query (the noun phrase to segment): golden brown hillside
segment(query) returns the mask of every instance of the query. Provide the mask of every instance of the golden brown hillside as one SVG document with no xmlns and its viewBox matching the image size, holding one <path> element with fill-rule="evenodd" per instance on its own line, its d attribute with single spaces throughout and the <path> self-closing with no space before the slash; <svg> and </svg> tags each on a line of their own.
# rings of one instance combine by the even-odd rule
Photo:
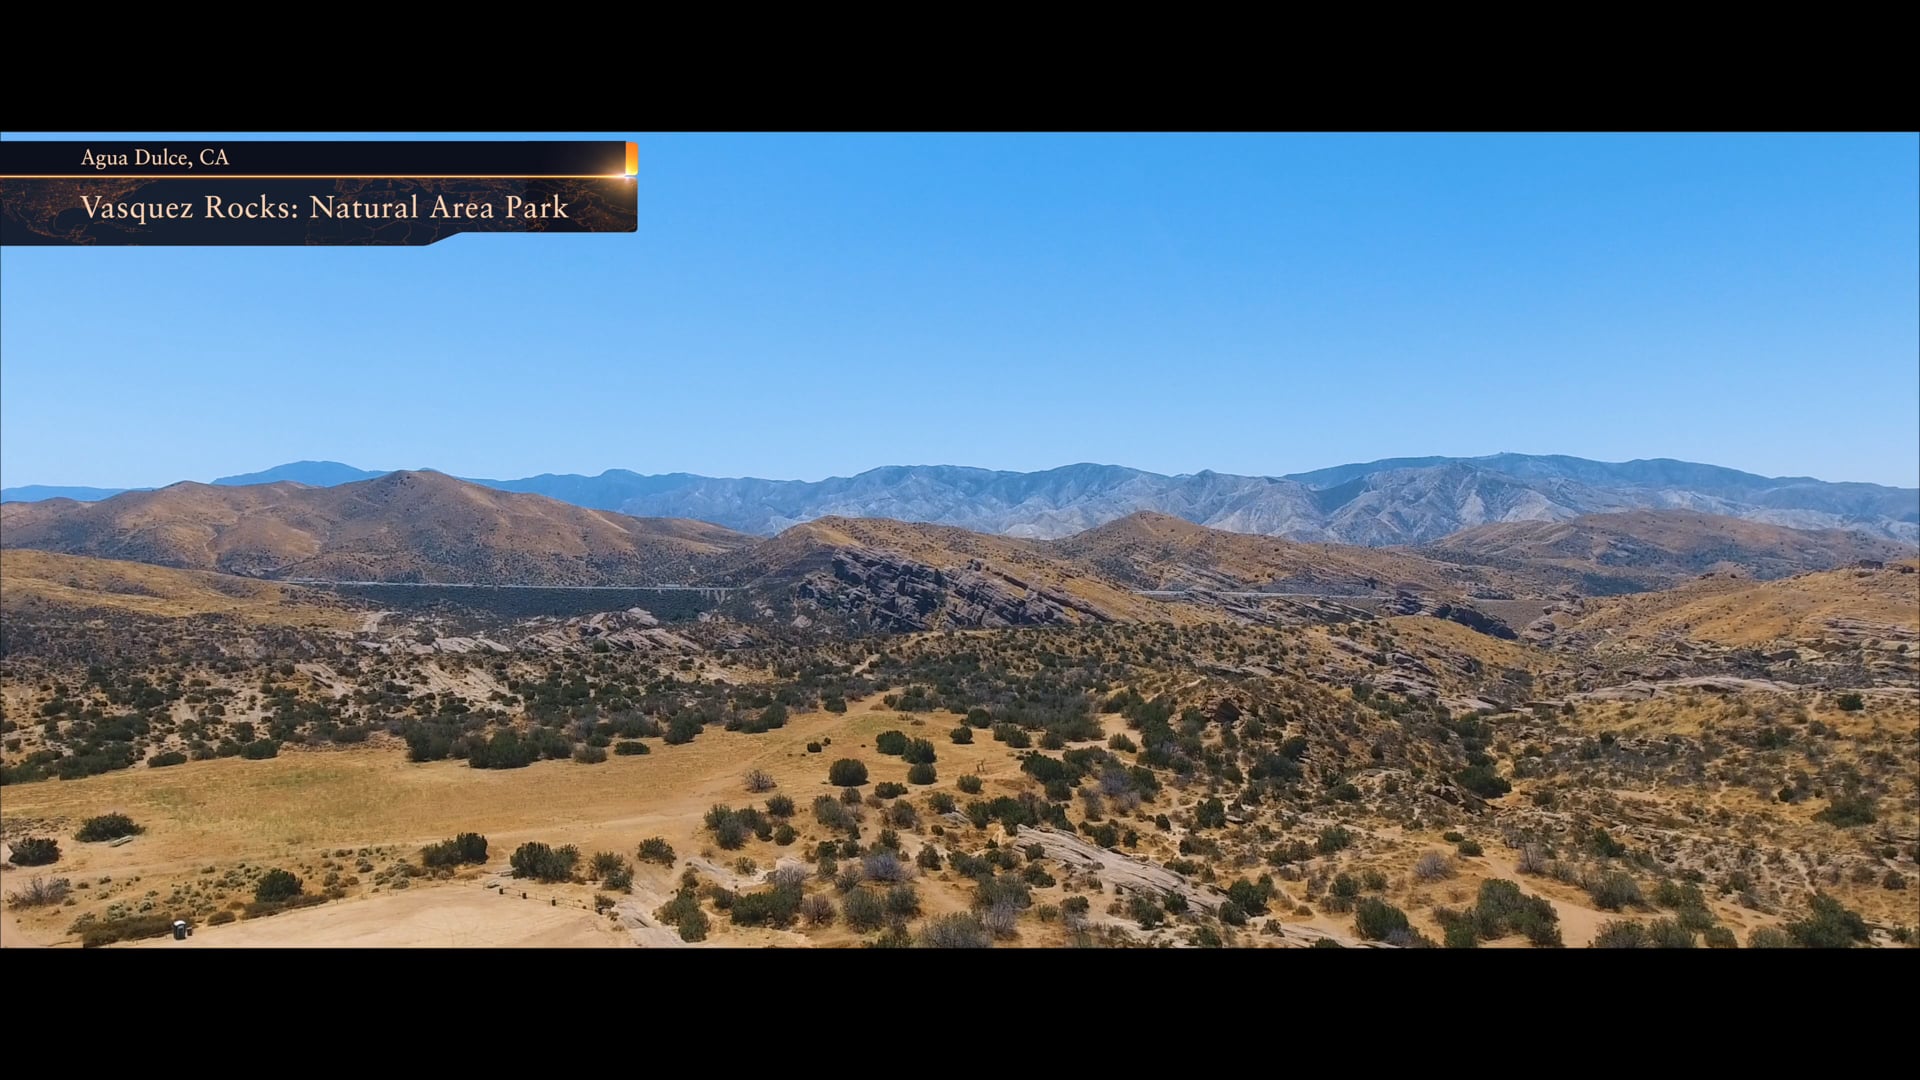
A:
<svg viewBox="0 0 1920 1080">
<path fill-rule="evenodd" d="M 703 523 L 674 519 L 641 519 L 576 507 L 537 495 L 497 491 L 433 472 L 397 472 L 372 480 L 321 489 L 290 483 L 227 487 L 184 482 L 153 492 L 131 492 L 96 503 L 7 504 L 0 545 L 248 575 L 314 579 L 588 585 L 685 583 L 717 555 L 755 542 L 750 537 Z"/>
<path fill-rule="evenodd" d="M 1701 642 L 1733 646 L 1757 646 L 1772 642 L 1816 642 L 1836 638 L 1882 638 L 1890 646 L 1913 640 L 1920 627 L 1920 578 L 1914 559 L 1877 569 L 1854 568 L 1803 574 L 1786 579 L 1763 582 L 1722 574 L 1667 591 L 1588 602 L 1583 614 L 1565 619 L 1570 629 L 1628 640 L 1680 636 Z"/>
<path fill-rule="evenodd" d="M 1745 568 L 1754 578 L 1769 579 L 1804 571 L 1830 569 L 1864 559 L 1884 561 L 1913 557 L 1913 548 L 1842 530 L 1801 530 L 1686 510 L 1636 511 L 1585 516 L 1558 522 L 1525 521 L 1484 525 L 1457 532 L 1420 550 L 1437 559 L 1539 574 L 1557 573 L 1587 594 L 1662 588 L 1716 568 Z"/>
<path fill-rule="evenodd" d="M 146 617 L 177 618 L 199 615 L 227 616 L 267 625 L 348 629 L 360 621 L 360 615 L 327 592 L 217 573 L 181 570 L 138 563 L 26 550 L 0 551 L 0 611 L 12 618 L 30 619 L 56 617 L 63 613 L 116 612 Z"/>
<path fill-rule="evenodd" d="M 1057 554 L 1135 588 L 1161 590 L 1216 589 L 1362 594 L 1400 589 L 1446 592 L 1468 592 L 1488 588 L 1512 589 L 1516 583 L 1499 571 L 1442 563 L 1400 551 L 1338 545 L 1299 543 L 1278 538 L 1211 529 L 1165 514 L 1141 512 L 1048 544 Z"/>
</svg>

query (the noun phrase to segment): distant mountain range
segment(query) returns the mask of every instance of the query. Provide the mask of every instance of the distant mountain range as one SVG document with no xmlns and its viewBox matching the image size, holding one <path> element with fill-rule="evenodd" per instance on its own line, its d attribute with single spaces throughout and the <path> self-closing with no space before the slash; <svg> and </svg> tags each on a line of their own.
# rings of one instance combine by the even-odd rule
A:
<svg viewBox="0 0 1920 1080">
<path fill-rule="evenodd" d="M 1117 466 L 1080 464 L 1025 474 L 955 466 L 889 466 L 817 482 L 708 477 L 683 473 L 650 476 L 616 468 L 595 476 L 545 474 L 516 480 L 472 479 L 473 484 L 636 516 L 692 519 L 764 536 L 822 517 L 878 518 L 949 525 L 1017 538 L 1061 538 L 1145 510 L 1222 530 L 1312 542 L 1380 546 L 1425 544 L 1476 526 L 1525 522 L 1559 522 L 1590 514 L 1643 510 L 1688 510 L 1799 529 L 1843 529 L 1908 543 L 1920 543 L 1920 489 L 1828 482 L 1802 477 L 1769 478 L 1716 466 L 1663 459 L 1608 463 L 1563 456 L 1501 454 L 1477 458 L 1403 458 L 1345 465 L 1282 477 L 1253 477 L 1210 472 L 1170 476 Z M 288 482 L 325 488 L 386 475 L 334 462 L 307 461 L 215 480 L 216 487 Z M 36 486 L 0 490 L 0 501 L 99 500 L 114 490 Z"/>
</svg>

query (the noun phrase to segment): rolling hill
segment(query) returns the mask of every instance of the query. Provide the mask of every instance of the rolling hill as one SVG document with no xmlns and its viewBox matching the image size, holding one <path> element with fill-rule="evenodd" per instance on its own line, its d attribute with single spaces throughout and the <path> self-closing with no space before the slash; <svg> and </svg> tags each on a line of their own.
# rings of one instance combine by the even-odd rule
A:
<svg viewBox="0 0 1920 1080">
<path fill-rule="evenodd" d="M 1453 592 L 1512 587 L 1511 576 L 1479 567 L 1449 564 L 1398 551 L 1349 546 L 1310 544 L 1208 528 L 1166 514 L 1140 512 L 1048 544 L 1048 550 L 1117 582 L 1148 590 L 1248 590 L 1357 595 L 1406 590 Z"/>
<path fill-rule="evenodd" d="M 1433 559 L 1542 576 L 1558 574 L 1570 585 L 1589 594 L 1632 592 L 1666 587 L 1718 568 L 1737 567 L 1762 580 L 1813 570 L 1826 570 L 1864 560 L 1890 561 L 1913 555 L 1912 547 L 1843 530 L 1801 530 L 1682 509 L 1586 515 L 1568 521 L 1499 523 L 1463 530 L 1419 550 Z"/>
<path fill-rule="evenodd" d="M 61 613 L 96 614 L 114 612 L 137 616 L 173 618 L 208 615 L 233 617 L 248 623 L 349 629 L 361 622 L 361 614 L 329 592 L 205 571 L 182 570 L 139 563 L 16 549 L 0 552 L 0 611 L 10 616 L 42 616 Z"/>
<path fill-rule="evenodd" d="M 127 493 L 95 503 L 55 502 L 7 505 L 0 513 L 0 545 L 261 577 L 355 580 L 580 585 L 683 583 L 692 580 L 716 557 L 753 542 L 752 538 L 701 522 L 637 518 L 580 508 L 539 496 L 496 491 L 433 472 L 396 472 L 371 480 L 324 488 L 287 482 L 239 487 L 184 483 L 151 492 Z"/>
</svg>

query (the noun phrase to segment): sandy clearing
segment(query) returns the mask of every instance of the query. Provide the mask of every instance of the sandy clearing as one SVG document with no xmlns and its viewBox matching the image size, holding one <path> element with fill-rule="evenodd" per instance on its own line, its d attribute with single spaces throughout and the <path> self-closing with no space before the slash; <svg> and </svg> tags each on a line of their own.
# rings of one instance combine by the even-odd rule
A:
<svg viewBox="0 0 1920 1080">
<path fill-rule="evenodd" d="M 627 932 L 584 910 L 457 884 L 421 888 L 329 904 L 256 920 L 246 920 L 222 926 L 199 926 L 185 942 L 166 938 L 129 943 L 134 947 L 203 948 L 240 947 L 481 947 L 486 948 L 617 947 L 633 943 Z"/>
</svg>

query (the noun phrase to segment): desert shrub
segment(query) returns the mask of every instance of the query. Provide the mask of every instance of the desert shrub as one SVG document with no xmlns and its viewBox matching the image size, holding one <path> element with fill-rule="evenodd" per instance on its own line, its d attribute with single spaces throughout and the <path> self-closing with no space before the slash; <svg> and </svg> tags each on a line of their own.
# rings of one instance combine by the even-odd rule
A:
<svg viewBox="0 0 1920 1080">
<path fill-rule="evenodd" d="M 1315 850 L 1322 855 L 1331 855 L 1350 846 L 1352 842 L 1352 836 L 1349 831 L 1338 825 L 1329 825 L 1322 829 L 1316 841 Z"/>
<path fill-rule="evenodd" d="M 886 892 L 885 905 L 889 915 L 898 918 L 911 918 L 920 914 L 920 899 L 913 885 L 904 882 L 895 884 Z"/>
<path fill-rule="evenodd" d="M 527 878 L 546 883 L 569 881 L 580 858 L 578 849 L 570 844 L 557 849 L 540 842 L 527 842 L 519 846 L 510 858 L 511 873 L 514 878 Z"/>
<path fill-rule="evenodd" d="M 1842 828 L 1855 827 L 1874 823 L 1877 819 L 1875 800 L 1865 794 L 1854 792 L 1835 795 L 1826 807 L 1814 815 L 1814 819 Z"/>
<path fill-rule="evenodd" d="M 74 928 L 81 934 L 82 948 L 94 948 L 112 944 L 119 941 L 163 937 L 172 933 L 173 916 L 166 914 L 146 914 L 98 921 Z"/>
<path fill-rule="evenodd" d="M 144 829 L 127 816 L 118 812 L 85 819 L 74 838 L 82 842 L 102 842 L 142 833 Z"/>
<path fill-rule="evenodd" d="M 1110 749 L 1118 751 L 1133 753 L 1138 751 L 1138 746 L 1124 733 L 1116 733 L 1110 737 L 1107 744 Z"/>
<path fill-rule="evenodd" d="M 1724 949 L 1730 949 L 1737 948 L 1737 940 L 1732 930 L 1723 926 L 1716 925 L 1707 928 L 1703 933 L 1704 944 L 1709 948 Z"/>
<path fill-rule="evenodd" d="M 907 793 L 909 789 L 904 784 L 887 781 L 878 783 L 874 787 L 873 793 L 877 798 L 884 799 L 897 798 Z"/>
<path fill-rule="evenodd" d="M 937 917 L 928 921 L 922 928 L 916 943 L 922 948 L 990 948 L 994 937 L 978 915 L 967 913 L 956 913 Z"/>
<path fill-rule="evenodd" d="M 147 765 L 151 768 L 159 768 L 175 766 L 186 763 L 189 759 L 186 754 L 178 751 L 167 751 L 155 755 L 147 760 Z"/>
<path fill-rule="evenodd" d="M 1545 847 L 1534 843 L 1526 843 L 1521 846 L 1516 862 L 1516 868 L 1520 873 L 1532 875 L 1545 875 L 1548 871 L 1550 861 L 1547 856 Z"/>
<path fill-rule="evenodd" d="M 942 863 L 938 849 L 929 844 L 922 847 L 915 860 L 917 866 L 928 871 L 936 871 L 941 869 Z"/>
<path fill-rule="evenodd" d="M 1862 695 L 1856 692 L 1847 692 L 1838 696 L 1836 703 L 1840 710 L 1848 712 L 1855 712 L 1864 709 L 1864 701 Z"/>
<path fill-rule="evenodd" d="M 878 882 L 902 882 L 913 876 L 910 867 L 893 851 L 884 849 L 870 852 L 862 859 L 861 868 L 862 875 L 866 880 Z"/>
<path fill-rule="evenodd" d="M 967 745 L 973 743 L 972 728 L 963 725 L 952 729 L 949 734 L 951 742 L 961 745 Z"/>
<path fill-rule="evenodd" d="M 756 809 L 748 808 L 737 810 L 723 804 L 716 804 L 707 811 L 704 822 L 712 833 L 718 846 L 725 850 L 739 850 L 751 835 L 764 840 L 771 840 L 774 828 L 769 818 Z"/>
<path fill-rule="evenodd" d="M 1837 900 L 1823 893 L 1816 893 L 1810 903 L 1810 912 L 1806 918 L 1785 924 L 1784 931 L 1802 948 L 1847 948 L 1869 939 L 1868 927 L 1860 915 L 1846 908 Z"/>
<path fill-rule="evenodd" d="M 632 867 L 623 859 L 618 867 L 606 872 L 601 880 L 603 887 L 613 892 L 624 893 L 630 890 L 633 882 L 634 873 Z"/>
<path fill-rule="evenodd" d="M 488 841 L 483 835 L 469 832 L 460 834 L 454 838 L 426 846 L 422 851 L 421 860 L 423 867 L 440 868 L 466 864 L 483 864 L 487 861 Z"/>
<path fill-rule="evenodd" d="M 675 861 L 675 851 L 669 843 L 659 836 L 645 839 L 638 847 L 637 857 L 642 862 L 650 862 L 671 867 Z"/>
<path fill-rule="evenodd" d="M 1468 913 L 1477 936 L 1486 940 L 1494 940 L 1516 932 L 1524 935 L 1534 944 L 1540 946 L 1556 946 L 1562 943 L 1557 913 L 1550 902 L 1541 897 L 1525 895 L 1516 883 L 1500 879 L 1491 879 L 1481 883 L 1474 909 Z"/>
<path fill-rule="evenodd" d="M 1013 749 L 1028 749 L 1031 745 L 1031 738 L 1025 730 L 1017 725 L 1008 723 L 1002 723 L 993 725 L 992 736 L 995 740 L 1003 743 Z"/>
<path fill-rule="evenodd" d="M 912 765 L 908 772 L 907 779 L 910 784 L 923 786 L 935 783 L 937 778 L 935 765 L 923 762 Z"/>
<path fill-rule="evenodd" d="M 818 753 L 822 752 L 822 744 L 817 741 L 811 741 L 805 745 L 807 753 Z"/>
<path fill-rule="evenodd" d="M 696 887 L 689 881 L 677 891 L 676 895 L 656 912 L 656 917 L 663 923 L 674 926 L 684 941 L 691 943 L 705 940 L 710 929 L 710 920 L 700 905 Z"/>
<path fill-rule="evenodd" d="M 897 730 L 888 730 L 875 737 L 874 746 L 876 752 L 891 756 L 898 756 L 904 753 L 908 745 L 908 738 L 904 732 Z"/>
<path fill-rule="evenodd" d="M 797 810 L 793 799 L 785 795 L 775 795 L 768 799 L 765 804 L 767 814 L 773 817 L 782 819 L 791 818 Z"/>
<path fill-rule="evenodd" d="M 1796 947 L 1797 944 L 1792 936 L 1785 931 L 1775 927 L 1763 927 L 1754 928 L 1749 934 L 1747 945 L 1748 949 L 1771 949 Z"/>
<path fill-rule="evenodd" d="M 1463 839 L 1457 843 L 1457 852 L 1464 857 L 1481 857 L 1484 852 L 1482 845 L 1472 839 Z"/>
<path fill-rule="evenodd" d="M 1654 947 L 1646 930 L 1639 923 L 1627 920 L 1614 920 L 1601 925 L 1590 945 L 1591 948 L 1649 948 Z"/>
<path fill-rule="evenodd" d="M 967 774 L 958 778 L 956 785 L 961 792 L 970 795 L 978 795 L 983 789 L 983 783 L 978 776 Z"/>
<path fill-rule="evenodd" d="M 645 743 L 634 740 L 622 740 L 614 744 L 613 749 L 615 756 L 633 756 L 646 755 L 650 753 L 650 749 Z"/>
<path fill-rule="evenodd" d="M 240 756 L 248 760 L 263 760 L 277 757 L 280 745 L 277 740 L 269 739 L 258 739 L 241 746 Z"/>
<path fill-rule="evenodd" d="M 1451 862 L 1443 852 L 1430 850 L 1419 856 L 1414 865 L 1413 871 L 1416 877 L 1423 881 L 1434 881 L 1451 877 L 1454 872 Z"/>
<path fill-rule="evenodd" d="M 1355 930 L 1362 938 L 1368 940 L 1386 940 L 1397 932 L 1411 932 L 1409 919 L 1402 910 L 1377 898 L 1365 897 L 1355 905 Z"/>
<path fill-rule="evenodd" d="M 1675 920 L 1666 918 L 1652 920 L 1646 927 L 1647 936 L 1652 948 L 1695 948 L 1695 934 Z"/>
<path fill-rule="evenodd" d="M 72 890 L 68 878 L 47 878 L 36 874 L 20 890 L 7 894 L 8 903 L 18 907 L 28 907 L 49 906 L 62 903 Z"/>
<path fill-rule="evenodd" d="M 302 894 L 304 888 L 303 882 L 289 871 L 277 868 L 267 871 L 257 882 L 254 894 L 256 902 L 269 904 L 284 902 Z"/>
<path fill-rule="evenodd" d="M 886 903 L 877 893 L 863 888 L 856 887 L 847 892 L 841 904 L 842 915 L 847 925 L 857 932 L 863 933 L 880 928 L 886 921 Z"/>
<path fill-rule="evenodd" d="M 1443 936 L 1443 945 L 1447 948 L 1476 948 L 1478 943 L 1478 937 L 1470 921 L 1453 921 L 1446 925 Z"/>
<path fill-rule="evenodd" d="M 830 898 L 823 895 L 815 895 L 804 898 L 801 903 L 800 914 L 810 926 L 830 926 L 837 914 L 835 907 Z"/>
<path fill-rule="evenodd" d="M 1461 770 L 1455 774 L 1455 780 L 1460 786 L 1473 793 L 1487 799 L 1497 799 L 1511 792 L 1511 784 L 1497 773 L 1491 765 L 1474 765 Z"/>
<path fill-rule="evenodd" d="M 782 846 L 792 845 L 797 839 L 799 835 L 792 825 L 782 820 L 773 830 L 772 839 L 775 844 Z"/>
<path fill-rule="evenodd" d="M 1585 837 L 1583 846 L 1593 855 L 1599 858 L 1618 858 L 1626 853 L 1626 846 L 1612 836 L 1603 828 L 1597 827 Z"/>
<path fill-rule="evenodd" d="M 583 744 L 575 748 L 571 758 L 577 763 L 590 765 L 604 763 L 608 756 L 604 749 L 587 744 Z"/>
<path fill-rule="evenodd" d="M 844 758 L 835 761 L 829 768 L 829 781 L 835 786 L 846 788 L 857 787 L 866 783 L 868 779 L 868 770 L 864 763 L 856 759 Z"/>
<path fill-rule="evenodd" d="M 857 819 L 853 810 L 830 796 L 820 795 L 814 800 L 812 807 L 814 815 L 819 824 L 835 830 L 849 830 L 857 827 Z"/>
<path fill-rule="evenodd" d="M 615 852 L 602 851 L 594 854 L 588 861 L 588 877 L 592 880 L 602 880 L 609 874 L 626 866 L 626 860 Z"/>
<path fill-rule="evenodd" d="M 937 760 L 936 749 L 932 743 L 926 740 L 917 738 L 909 741 L 901 756 L 905 762 L 911 765 L 933 765 Z"/>
<path fill-rule="evenodd" d="M 211 926 L 224 925 L 236 921 L 237 915 L 231 910 L 222 909 L 211 914 L 207 919 L 207 924 Z"/>
<path fill-rule="evenodd" d="M 1271 881 L 1263 877 L 1260 883 L 1251 882 L 1245 878 L 1236 879 L 1227 889 L 1228 899 L 1250 915 L 1259 915 L 1268 913 L 1268 902 L 1273 894 Z"/>
<path fill-rule="evenodd" d="M 738 895 L 730 908 L 730 919 L 736 925 L 765 925 L 781 928 L 789 927 L 799 915 L 804 897 L 800 883 L 792 878 L 776 878 L 775 884 L 768 888 Z"/>
<path fill-rule="evenodd" d="M 1631 906 L 1639 906 L 1644 902 L 1640 888 L 1633 878 L 1619 871 L 1606 871 L 1589 876 L 1584 885 L 1595 906 L 1604 911 L 1620 911 Z"/>
<path fill-rule="evenodd" d="M 11 851 L 9 862 L 18 866 L 34 866 L 49 865 L 58 861 L 60 857 L 60 849 L 56 840 L 45 837 L 24 837 L 10 843 Z"/>
<path fill-rule="evenodd" d="M 761 793 L 773 790 L 777 785 L 772 775 L 764 770 L 755 768 L 748 771 L 743 778 L 743 782 L 747 791 L 754 793 Z"/>
<path fill-rule="evenodd" d="M 1134 893 L 1129 898 L 1127 907 L 1129 916 L 1143 929 L 1150 930 L 1157 928 L 1164 922 L 1164 912 L 1160 904 L 1153 897 L 1140 893 Z"/>
</svg>

